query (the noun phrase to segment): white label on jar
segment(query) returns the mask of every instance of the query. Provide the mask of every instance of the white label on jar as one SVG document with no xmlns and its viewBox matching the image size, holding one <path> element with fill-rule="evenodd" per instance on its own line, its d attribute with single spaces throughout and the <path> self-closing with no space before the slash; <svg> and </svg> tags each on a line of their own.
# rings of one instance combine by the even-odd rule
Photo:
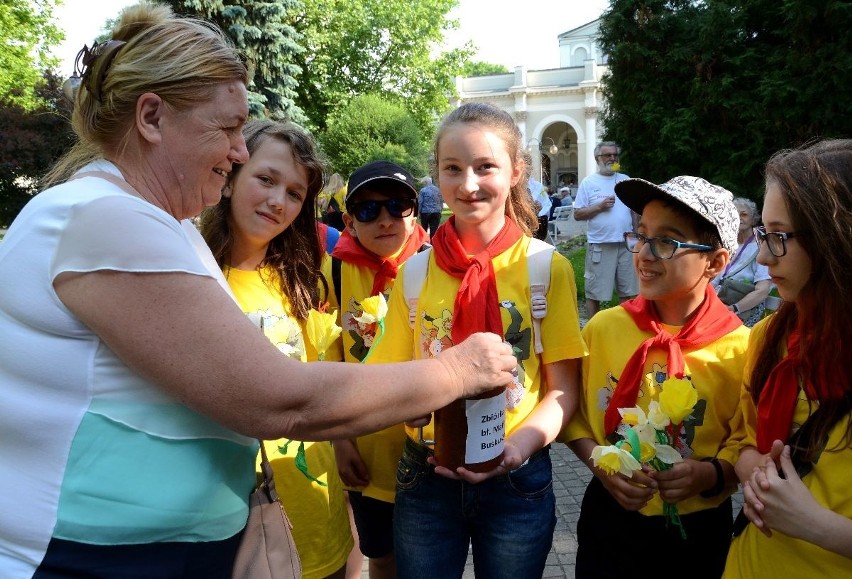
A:
<svg viewBox="0 0 852 579">
<path fill-rule="evenodd" d="M 506 403 L 506 395 L 502 392 L 497 395 L 489 398 L 466 401 L 467 433 L 465 459 L 465 463 L 474 464 L 486 462 L 498 456 L 503 452 Z"/>
</svg>

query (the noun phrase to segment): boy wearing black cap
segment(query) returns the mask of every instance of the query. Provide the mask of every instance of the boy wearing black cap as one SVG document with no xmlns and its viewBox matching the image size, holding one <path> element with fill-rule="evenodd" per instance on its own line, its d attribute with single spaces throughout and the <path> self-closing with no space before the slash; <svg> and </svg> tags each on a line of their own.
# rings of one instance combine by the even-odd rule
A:
<svg viewBox="0 0 852 579">
<path fill-rule="evenodd" d="M 566 430 L 564 440 L 595 475 L 586 490 L 578 523 L 577 577 L 628 575 L 657 558 L 666 568 L 698 577 L 720 577 L 724 565 L 732 530 L 731 494 L 738 482 L 733 469 L 741 447 L 748 442 L 739 407 L 740 385 L 749 330 L 718 299 L 708 282 L 725 267 L 737 244 L 738 216 L 731 193 L 698 177 L 680 176 L 658 186 L 641 179 L 628 179 L 614 186 L 619 199 L 641 217 L 636 232 L 624 233 L 626 246 L 632 253 L 640 289 L 638 297 L 594 316 L 582 331 L 591 354 L 582 361 L 583 392 L 579 409 Z M 589 459 L 594 448 L 620 438 L 621 408 L 639 407 L 647 414 L 667 377 L 687 378 L 697 392 L 697 402 L 684 422 L 683 435 L 674 445 L 681 458 L 668 470 L 636 469 L 629 478 L 618 472 L 608 474 Z M 675 504 L 686 536 L 664 516 L 664 502 Z"/>
<path fill-rule="evenodd" d="M 363 325 L 355 319 L 362 315 L 361 300 L 379 293 L 388 294 L 396 278 L 398 266 L 428 244 L 429 236 L 417 222 L 417 192 L 413 177 L 399 165 L 385 161 L 375 161 L 358 168 L 350 177 L 345 201 L 344 230 L 333 252 L 333 280 L 339 298 L 345 361 L 358 363 L 365 357 L 374 339 L 375 324 Z M 362 553 L 370 559 L 370 578 L 395 577 L 393 549 L 393 506 L 395 491 L 397 462 L 402 453 L 405 437 L 404 425 L 398 425 L 355 440 L 335 441 L 335 450 L 340 476 L 349 491 Z"/>
</svg>

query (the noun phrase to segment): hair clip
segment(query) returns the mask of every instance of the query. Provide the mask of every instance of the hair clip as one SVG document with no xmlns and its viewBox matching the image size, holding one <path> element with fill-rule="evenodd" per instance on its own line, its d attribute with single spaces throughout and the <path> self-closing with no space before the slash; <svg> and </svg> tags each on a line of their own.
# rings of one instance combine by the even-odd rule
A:
<svg viewBox="0 0 852 579">
<path fill-rule="evenodd" d="M 86 45 L 79 51 L 75 59 L 74 72 L 72 76 L 66 83 L 73 95 L 81 82 L 84 83 L 91 94 L 100 102 L 101 94 L 100 90 L 109 68 L 119 49 L 126 43 L 119 40 L 110 40 L 102 43 L 95 42 L 91 49 Z"/>
</svg>

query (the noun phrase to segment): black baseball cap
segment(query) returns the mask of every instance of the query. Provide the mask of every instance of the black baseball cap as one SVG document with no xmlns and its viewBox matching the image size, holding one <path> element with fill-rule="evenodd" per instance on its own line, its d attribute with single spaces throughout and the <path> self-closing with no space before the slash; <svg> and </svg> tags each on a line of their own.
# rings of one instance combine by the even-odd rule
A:
<svg viewBox="0 0 852 579">
<path fill-rule="evenodd" d="M 348 207 L 349 201 L 358 191 L 367 186 L 382 193 L 387 192 L 391 194 L 406 196 L 417 199 L 417 192 L 414 179 L 410 173 L 398 165 L 388 161 L 375 161 L 364 165 L 354 171 L 349 178 L 344 204 Z"/>
</svg>

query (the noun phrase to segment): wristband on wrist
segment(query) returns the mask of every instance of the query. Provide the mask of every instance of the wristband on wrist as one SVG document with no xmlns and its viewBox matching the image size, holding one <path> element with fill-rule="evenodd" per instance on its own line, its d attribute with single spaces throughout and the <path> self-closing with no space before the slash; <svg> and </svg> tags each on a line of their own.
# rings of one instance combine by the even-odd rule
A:
<svg viewBox="0 0 852 579">
<path fill-rule="evenodd" d="M 739 314 L 740 310 L 738 304 L 737 305 L 736 303 L 732 305 L 733 311 L 735 314 Z"/>
<path fill-rule="evenodd" d="M 714 467 L 716 474 L 716 483 L 709 489 L 699 493 L 702 498 L 710 498 L 718 495 L 725 489 L 724 472 L 718 459 L 714 457 L 709 458 L 705 458 L 700 461 L 705 462 L 710 462 Z"/>
</svg>

